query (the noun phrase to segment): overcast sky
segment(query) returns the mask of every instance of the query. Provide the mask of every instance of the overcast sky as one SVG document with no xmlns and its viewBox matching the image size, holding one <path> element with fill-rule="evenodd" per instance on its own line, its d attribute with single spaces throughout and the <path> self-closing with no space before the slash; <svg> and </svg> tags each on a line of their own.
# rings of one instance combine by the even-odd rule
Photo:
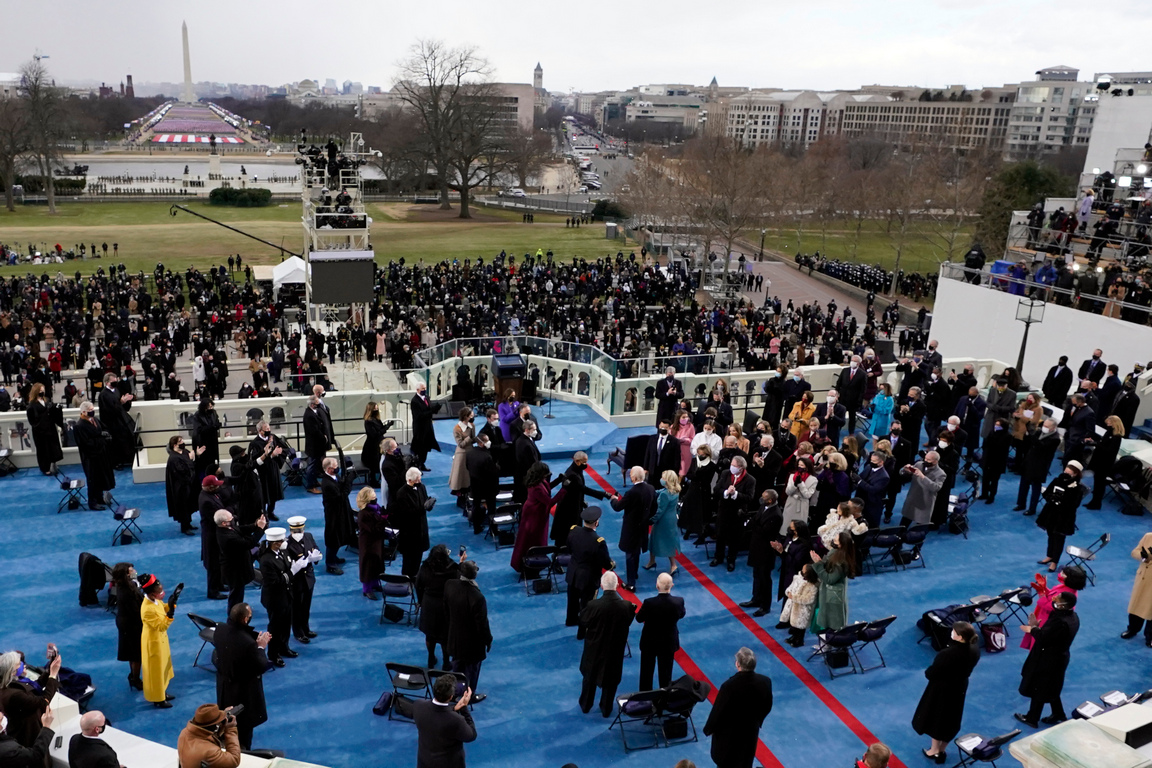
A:
<svg viewBox="0 0 1152 768">
<path fill-rule="evenodd" d="M 376 0 L 176 3 L 117 0 L 52 0 L 51 4 L 0 0 L 5 41 L 0 50 L 0 71 L 14 72 L 38 50 L 56 79 L 118 82 L 129 72 L 137 82 L 182 81 L 180 22 L 189 23 L 193 80 L 280 85 L 305 78 L 347 80 L 390 87 L 398 62 L 417 38 L 437 38 L 449 44 L 474 46 L 491 61 L 501 82 L 530 82 L 536 61 L 543 63 L 545 87 L 551 91 L 623 89 L 645 83 L 707 84 L 714 75 L 721 85 L 847 90 L 865 84 L 986 86 L 1031 79 L 1038 68 L 1061 64 L 1079 68 L 1083 80 L 1098 72 L 1152 70 L 1152 56 L 1139 41 L 1152 39 L 1152 20 L 1148 0 L 1115 0 L 1096 10 L 1079 0 L 825 0 L 783 3 L 778 0 L 616 0 L 610 3 L 510 2 Z"/>
</svg>

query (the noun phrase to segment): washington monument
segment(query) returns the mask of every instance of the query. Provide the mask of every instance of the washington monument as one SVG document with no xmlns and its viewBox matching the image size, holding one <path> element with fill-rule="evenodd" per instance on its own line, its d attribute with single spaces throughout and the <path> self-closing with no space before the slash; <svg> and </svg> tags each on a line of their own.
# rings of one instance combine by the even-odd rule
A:
<svg viewBox="0 0 1152 768">
<path fill-rule="evenodd" d="M 188 103 L 195 103 L 196 99 L 193 92 L 190 59 L 188 32 L 186 21 L 182 25 L 183 56 L 184 82 L 182 101 Z"/>
</svg>

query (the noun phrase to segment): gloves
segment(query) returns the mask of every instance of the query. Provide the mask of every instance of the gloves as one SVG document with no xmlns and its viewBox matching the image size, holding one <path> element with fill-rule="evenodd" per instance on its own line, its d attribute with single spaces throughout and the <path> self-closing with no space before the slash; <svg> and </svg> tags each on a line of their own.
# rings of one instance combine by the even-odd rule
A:
<svg viewBox="0 0 1152 768">
<path fill-rule="evenodd" d="M 309 565 L 309 557 L 303 556 L 291 563 L 291 574 L 294 576 Z"/>
<path fill-rule="evenodd" d="M 315 549 L 310 552 L 308 556 L 308 560 L 313 564 L 318 563 L 322 560 L 323 556 L 319 549 Z"/>
<path fill-rule="evenodd" d="M 425 511 L 431 511 L 434 507 L 436 503 L 436 498 L 428 498 L 424 503 L 424 507 Z"/>
</svg>

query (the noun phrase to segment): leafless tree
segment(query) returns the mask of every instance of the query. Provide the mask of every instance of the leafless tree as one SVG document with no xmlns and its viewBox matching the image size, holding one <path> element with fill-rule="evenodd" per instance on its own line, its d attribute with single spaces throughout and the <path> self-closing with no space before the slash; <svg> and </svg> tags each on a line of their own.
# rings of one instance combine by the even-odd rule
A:
<svg viewBox="0 0 1152 768">
<path fill-rule="evenodd" d="M 63 135 L 64 121 L 64 102 L 62 89 L 56 87 L 47 69 L 38 58 L 21 67 L 21 81 L 18 92 L 25 106 L 31 143 L 31 153 L 44 180 L 49 214 L 56 214 L 53 165 L 60 158 L 59 139 Z"/>
<path fill-rule="evenodd" d="M 926 237 L 936 251 L 941 262 L 957 260 L 968 247 L 972 238 L 971 228 L 984 195 L 1001 162 L 997 153 L 982 149 L 965 152 L 958 150 L 941 147 L 925 153 L 926 180 L 929 196 L 926 201 L 923 224 Z"/>
<path fill-rule="evenodd" d="M 517 177 L 519 187 L 526 187 L 528 176 L 539 175 L 548 160 L 554 156 L 554 143 L 552 135 L 545 129 L 524 130 L 516 125 L 507 132 L 506 140 L 508 169 Z"/>
<path fill-rule="evenodd" d="M 745 150 L 729 137 L 703 137 L 693 141 L 685 150 L 678 172 L 692 201 L 689 211 L 696 223 L 703 227 L 706 243 L 718 242 L 724 246 L 723 258 L 726 276 L 729 269 L 729 256 L 736 242 L 745 231 L 762 221 L 762 204 L 759 198 L 758 179 L 752 153 Z"/>
<path fill-rule="evenodd" d="M 910 240 L 915 237 L 915 217 L 922 215 L 931 193 L 930 186 L 925 173 L 927 164 L 924 153 L 930 150 L 923 147 L 915 146 L 895 157 L 887 165 L 876 187 L 891 239 L 890 246 L 896 255 L 892 269 L 893 279 L 888 295 L 895 296 L 898 286 L 901 259 Z"/>
<path fill-rule="evenodd" d="M 0 97 L 0 183 L 4 190 L 5 204 L 7 211 L 15 211 L 13 185 L 23 159 L 32 146 L 26 106 L 22 99 Z"/>
</svg>

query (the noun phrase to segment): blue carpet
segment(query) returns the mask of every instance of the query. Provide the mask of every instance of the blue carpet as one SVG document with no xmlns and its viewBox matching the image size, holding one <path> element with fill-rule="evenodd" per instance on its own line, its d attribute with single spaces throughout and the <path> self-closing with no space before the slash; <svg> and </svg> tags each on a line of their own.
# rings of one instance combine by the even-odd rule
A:
<svg viewBox="0 0 1152 768">
<path fill-rule="evenodd" d="M 8 544 L 0 569 L 0 597 L 6 606 L 1 647 L 22 649 L 38 660 L 47 641 L 58 643 L 66 665 L 91 674 L 98 688 L 92 706 L 105 712 L 116 726 L 171 745 L 197 705 L 214 699 L 214 675 L 191 664 L 200 642 L 186 612 L 222 619 L 223 603 L 206 601 L 198 538 L 183 537 L 166 515 L 162 485 L 132 485 L 129 473 L 119 473 L 118 500 L 143 508 L 144 544 L 111 548 L 111 512 L 54 512 L 60 494 L 53 481 L 27 469 L 0 482 L 6 504 L 0 534 Z M 487 596 L 495 640 L 479 686 L 490 698 L 474 709 L 480 738 L 467 748 L 469 766 L 633 766 L 666 768 L 682 756 L 709 766 L 708 741 L 625 755 L 619 737 L 596 712 L 584 716 L 578 709 L 580 642 L 563 625 L 564 595 L 527 596 L 508 566 L 510 553 L 472 535 L 445 488 L 452 452 L 431 455 L 425 481 L 442 500 L 431 520 L 432 539 L 455 548 L 464 543 L 483 569 L 478 579 Z M 784 648 L 833 696 L 908 765 L 920 765 L 919 748 L 927 744 L 909 725 L 933 653 L 914 626 L 922 611 L 1028 583 L 1044 550 L 1044 537 L 1031 520 L 1013 512 L 1016 477 L 1007 476 L 995 505 L 974 507 L 970 539 L 933 533 L 924 551 L 929 568 L 857 578 L 849 587 L 852 621 L 899 615 L 882 646 L 888 668 L 830 681 L 822 664 L 806 662 L 808 650 Z M 353 554 L 343 577 L 318 575 L 312 626 L 321 635 L 284 668 L 265 675 L 270 721 L 256 730 L 255 745 L 280 748 L 295 758 L 335 767 L 414 764 L 415 727 L 374 717 L 370 708 L 387 684 L 384 662 L 425 663 L 424 639 L 414 627 L 378 623 L 380 604 L 361 598 Z M 772 677 L 777 701 L 760 735 L 780 763 L 789 768 L 846 765 L 863 750 L 861 739 L 684 567 L 674 590 L 686 599 L 688 615 L 680 624 L 683 649 L 716 686 L 731 674 L 733 652 L 743 644 L 757 652 L 761 671 Z M 1152 652 L 1138 640 L 1120 641 L 1134 569 L 1129 550 L 1147 529 L 1146 520 L 1121 516 L 1110 499 L 1102 512 L 1080 511 L 1080 533 L 1069 542 L 1085 545 L 1107 530 L 1115 541 L 1099 557 L 1097 586 L 1087 588 L 1077 609 L 1083 625 L 1074 647 L 1063 701 L 1069 709 L 1108 690 L 1145 688 Z M 172 710 L 156 711 L 126 685 L 126 665 L 115 661 L 115 625 L 110 613 L 77 605 L 77 555 L 86 549 L 111 564 L 126 558 L 172 585 L 182 580 L 188 584 L 170 635 L 177 675 L 168 690 L 178 697 Z M 1016 692 L 1023 656 L 1018 628 L 1012 627 L 1007 653 L 982 656 L 971 683 L 963 731 L 1001 733 L 1013 728 L 1012 713 L 1027 706 Z M 750 571 L 742 563 L 733 574 L 707 565 L 702 549 L 689 548 L 686 556 L 734 602 L 749 595 Z M 606 472 L 606 452 L 644 429 L 606 430 L 591 446 L 591 467 L 620 488 L 620 471 Z M 320 499 L 292 487 L 278 514 L 308 514 L 313 529 L 323 529 Z M 631 641 L 636 657 L 626 661 L 621 693 L 634 689 L 639 669 L 637 628 Z M 544 425 L 545 438 L 558 440 L 587 427 L 574 421 Z M 607 514 L 600 529 L 616 554 L 619 515 Z M 639 597 L 653 595 L 656 572 L 641 571 Z M 771 616 L 756 621 L 778 642 L 784 639 Z M 258 626 L 265 620 L 256 590 L 249 591 Z M 702 728 L 710 706 L 697 707 L 697 728 Z"/>
<path fill-rule="evenodd" d="M 561 459 L 570 459 L 573 453 L 580 450 L 587 451 L 604 440 L 612 438 L 617 429 L 613 424 L 602 419 L 588 406 L 556 400 L 550 406 L 534 407 L 534 413 L 543 436 L 536 444 L 543 459 L 555 459 L 558 465 Z M 434 422 L 436 437 L 443 451 L 450 454 L 454 447 L 453 430 L 458 421 L 445 419 Z M 477 414 L 475 424 L 478 429 L 485 424 L 484 414 Z M 563 471 L 568 465 L 558 466 L 554 471 Z"/>
</svg>

